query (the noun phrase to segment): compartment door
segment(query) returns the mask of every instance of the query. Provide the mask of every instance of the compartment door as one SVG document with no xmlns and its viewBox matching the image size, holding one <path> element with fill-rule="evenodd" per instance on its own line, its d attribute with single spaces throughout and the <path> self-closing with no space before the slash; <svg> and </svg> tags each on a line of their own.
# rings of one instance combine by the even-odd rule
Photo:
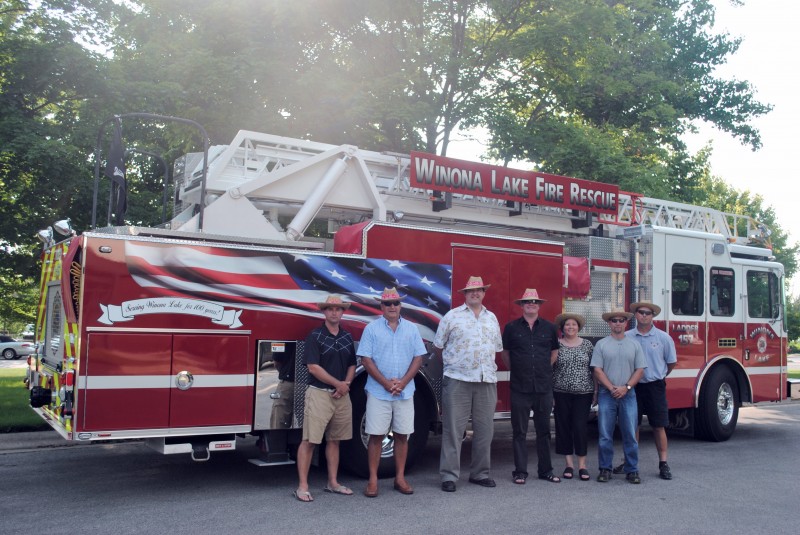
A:
<svg viewBox="0 0 800 535">
<path fill-rule="evenodd" d="M 249 425 L 252 420 L 253 372 L 248 363 L 253 359 L 248 359 L 248 336 L 201 334 L 175 335 L 173 341 L 172 376 L 169 425 L 174 428 L 185 427 L 200 427 L 230 425 Z M 179 382 L 178 375 L 185 379 Z"/>
</svg>

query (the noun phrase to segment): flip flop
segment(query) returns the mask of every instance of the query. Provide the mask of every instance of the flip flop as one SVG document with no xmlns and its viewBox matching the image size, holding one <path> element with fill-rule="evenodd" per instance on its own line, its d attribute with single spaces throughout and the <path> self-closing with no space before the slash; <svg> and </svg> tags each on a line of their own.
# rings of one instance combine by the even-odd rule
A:
<svg viewBox="0 0 800 535">
<path fill-rule="evenodd" d="M 549 474 L 539 476 L 538 479 L 543 480 L 545 480 L 552 483 L 560 483 L 561 479 L 550 472 Z"/>
<path fill-rule="evenodd" d="M 573 479 L 574 472 L 574 468 L 572 467 L 566 467 L 563 472 L 562 477 L 565 479 Z"/>
<path fill-rule="evenodd" d="M 298 501 L 306 503 L 313 502 L 314 498 L 309 491 L 302 491 L 298 490 L 293 491 L 293 495 Z"/>
<path fill-rule="evenodd" d="M 336 487 L 325 486 L 324 490 L 325 492 L 343 495 L 353 495 L 353 491 L 344 485 L 340 485 Z"/>
</svg>

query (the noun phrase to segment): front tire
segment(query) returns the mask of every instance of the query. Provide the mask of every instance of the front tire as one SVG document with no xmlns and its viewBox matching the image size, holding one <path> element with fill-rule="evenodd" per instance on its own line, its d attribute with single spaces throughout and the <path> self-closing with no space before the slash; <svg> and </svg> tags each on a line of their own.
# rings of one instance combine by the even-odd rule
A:
<svg viewBox="0 0 800 535">
<path fill-rule="evenodd" d="M 3 350 L 2 355 L 5 360 L 10 360 L 18 358 L 18 357 L 14 349 L 10 348 L 5 348 L 7 349 Z"/>
<path fill-rule="evenodd" d="M 737 422 L 740 403 L 738 386 L 731 370 L 723 366 L 717 366 L 710 374 L 701 390 L 700 402 L 696 412 L 696 424 L 695 433 L 698 438 L 709 441 L 716 442 L 726 441 L 733 435 Z"/>
<path fill-rule="evenodd" d="M 363 478 L 369 478 L 367 447 L 369 436 L 365 431 L 366 402 L 367 396 L 364 388 L 365 380 L 356 382 L 350 392 L 353 414 L 353 439 L 341 443 L 340 463 L 343 468 L 356 475 Z M 420 390 L 420 381 L 417 381 L 417 390 L 414 396 L 415 420 L 414 425 L 415 432 L 409 437 L 408 454 L 406 465 L 407 470 L 411 468 L 425 449 L 430 429 L 429 409 L 425 405 L 426 396 Z M 394 443 L 391 431 L 383 440 L 378 471 L 378 478 L 386 478 L 395 476 Z"/>
</svg>

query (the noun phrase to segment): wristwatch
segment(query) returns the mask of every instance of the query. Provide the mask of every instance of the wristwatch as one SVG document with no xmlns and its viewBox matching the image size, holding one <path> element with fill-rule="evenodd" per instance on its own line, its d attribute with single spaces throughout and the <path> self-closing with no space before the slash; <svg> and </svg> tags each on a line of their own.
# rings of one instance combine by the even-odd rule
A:
<svg viewBox="0 0 800 535">
<path fill-rule="evenodd" d="M 625 387 L 626 387 L 628 391 L 631 390 L 632 386 L 627 383 L 625 383 Z"/>
</svg>

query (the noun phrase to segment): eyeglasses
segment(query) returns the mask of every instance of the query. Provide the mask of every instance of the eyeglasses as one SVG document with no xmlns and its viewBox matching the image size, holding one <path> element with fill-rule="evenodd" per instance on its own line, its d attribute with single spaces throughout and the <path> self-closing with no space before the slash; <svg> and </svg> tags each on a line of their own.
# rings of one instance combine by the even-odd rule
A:
<svg viewBox="0 0 800 535">
<path fill-rule="evenodd" d="M 648 316 L 653 315 L 653 312 L 649 310 L 637 310 L 637 313 L 644 316 Z"/>
<path fill-rule="evenodd" d="M 534 304 L 541 304 L 537 301 L 533 300 L 523 300 L 525 301 L 521 301 L 522 306 L 523 305 Z"/>
<path fill-rule="evenodd" d="M 624 318 L 613 318 L 608 321 L 611 323 L 626 323 L 628 320 Z"/>
<path fill-rule="evenodd" d="M 402 304 L 401 303 L 400 301 L 386 301 L 381 303 L 387 307 L 398 307 Z"/>
</svg>

